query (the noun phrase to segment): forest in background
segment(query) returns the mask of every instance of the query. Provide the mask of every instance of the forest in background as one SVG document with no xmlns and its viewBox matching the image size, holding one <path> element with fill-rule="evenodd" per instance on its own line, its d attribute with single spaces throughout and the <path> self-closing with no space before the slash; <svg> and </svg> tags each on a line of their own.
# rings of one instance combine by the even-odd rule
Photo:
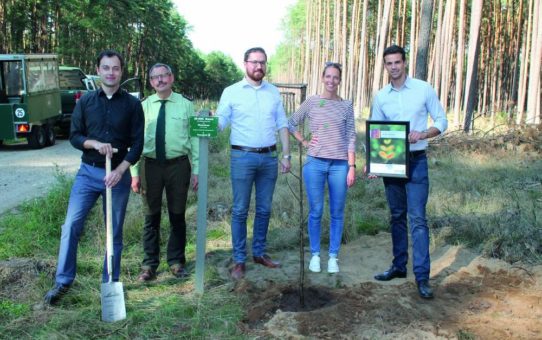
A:
<svg viewBox="0 0 542 340">
<path fill-rule="evenodd" d="M 162 62 L 171 65 L 176 75 L 176 90 L 190 97 L 201 98 L 218 99 L 224 87 L 241 78 L 242 74 L 231 58 L 220 52 L 212 52 L 206 55 L 196 51 L 187 36 L 189 25 L 177 11 L 170 0 L 118 0 L 114 1 L 102 0 L 0 0 L 0 53 L 58 53 L 61 64 L 80 67 L 88 74 L 95 74 L 96 55 L 102 50 L 110 48 L 117 50 L 125 57 L 126 67 L 124 76 L 140 76 L 146 85 L 146 71 L 153 63 Z"/>
<path fill-rule="evenodd" d="M 298 0 L 289 10 L 283 22 L 284 39 L 270 60 L 269 79 L 277 83 L 307 83 L 309 95 L 320 90 L 320 74 L 326 60 L 342 63 L 344 73 L 340 93 L 345 98 L 352 99 L 359 114 L 366 113 L 374 93 L 388 81 L 382 60 L 383 49 L 391 44 L 403 45 L 407 51 L 408 70 L 411 76 L 429 81 L 435 88 L 444 107 L 451 115 L 451 127 L 468 131 L 472 128 L 473 114 L 488 116 L 494 122 L 504 119 L 510 124 L 540 124 L 542 37 L 542 5 L 540 0 Z M 187 36 L 189 25 L 169 0 L 108 1 L 62 0 L 0 0 L 0 53 L 57 53 L 63 65 L 78 66 L 90 74 L 95 73 L 95 57 L 102 49 L 113 48 L 125 55 L 127 69 L 124 76 L 140 76 L 146 84 L 146 69 L 155 62 L 165 62 L 173 67 L 176 77 L 176 90 L 190 97 L 217 100 L 225 87 L 238 80 L 243 75 L 231 58 L 220 52 L 212 52 L 206 55 L 196 50 Z"/>
<path fill-rule="evenodd" d="M 291 8 L 283 23 L 285 38 L 270 62 L 272 80 L 283 83 L 307 83 L 309 95 L 320 91 L 321 71 L 325 62 L 332 61 L 343 64 L 343 76 L 340 93 L 344 98 L 353 99 L 358 114 L 369 107 L 373 94 L 388 81 L 382 58 L 384 48 L 396 43 L 407 50 L 408 75 L 429 81 L 435 88 L 446 111 L 453 115 L 449 126 L 470 131 L 474 114 L 489 116 L 493 122 L 504 118 L 510 124 L 540 124 L 542 37 L 542 4 L 538 0 L 299 0 Z"/>
</svg>

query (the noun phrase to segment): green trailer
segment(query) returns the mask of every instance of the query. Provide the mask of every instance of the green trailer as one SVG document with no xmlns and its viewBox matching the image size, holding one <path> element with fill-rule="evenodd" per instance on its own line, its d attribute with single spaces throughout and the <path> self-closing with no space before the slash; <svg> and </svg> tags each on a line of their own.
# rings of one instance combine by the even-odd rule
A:
<svg viewBox="0 0 542 340">
<path fill-rule="evenodd" d="M 54 144 L 56 139 L 54 126 L 61 114 L 61 99 L 59 87 L 59 74 L 57 56 L 50 54 L 0 54 L 0 142 L 17 138 L 26 138 L 30 146 L 35 149 Z"/>
</svg>

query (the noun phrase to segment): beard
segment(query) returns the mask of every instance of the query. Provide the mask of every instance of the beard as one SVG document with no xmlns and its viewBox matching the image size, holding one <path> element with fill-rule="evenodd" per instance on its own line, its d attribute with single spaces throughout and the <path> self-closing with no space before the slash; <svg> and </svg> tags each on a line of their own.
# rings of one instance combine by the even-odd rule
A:
<svg viewBox="0 0 542 340">
<path fill-rule="evenodd" d="M 265 71 L 261 70 L 256 70 L 258 71 L 251 71 L 253 72 L 247 71 L 247 76 L 252 80 L 256 82 L 258 82 L 262 80 L 265 76 Z"/>
</svg>

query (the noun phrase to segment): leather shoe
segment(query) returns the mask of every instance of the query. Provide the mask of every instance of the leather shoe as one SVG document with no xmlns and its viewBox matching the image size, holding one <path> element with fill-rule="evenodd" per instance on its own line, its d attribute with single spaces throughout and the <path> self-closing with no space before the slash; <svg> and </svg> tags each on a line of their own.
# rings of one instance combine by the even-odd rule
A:
<svg viewBox="0 0 542 340">
<path fill-rule="evenodd" d="M 150 269 L 143 269 L 140 274 L 138 278 L 138 281 L 143 282 L 147 282 L 155 279 L 156 277 L 155 271 L 154 271 Z"/>
<path fill-rule="evenodd" d="M 429 281 L 427 280 L 421 280 L 417 282 L 418 290 L 420 297 L 424 298 L 425 299 L 431 299 L 434 297 L 433 292 L 429 284 Z"/>
<path fill-rule="evenodd" d="M 400 271 L 396 268 L 393 265 L 390 269 L 382 273 L 375 275 L 374 278 L 375 279 L 379 281 L 389 281 L 395 278 L 406 278 L 407 274 L 406 272 Z"/>
<path fill-rule="evenodd" d="M 175 264 L 171 266 L 170 265 L 170 270 L 173 275 L 177 278 L 182 278 L 186 276 L 187 274 L 187 273 L 183 265 L 181 264 Z"/>
<path fill-rule="evenodd" d="M 238 280 L 244 277 L 246 270 L 245 264 L 243 263 L 236 263 L 230 273 L 232 277 L 234 280 Z"/>
<path fill-rule="evenodd" d="M 282 265 L 278 262 L 272 261 L 272 260 L 268 255 L 264 255 L 262 256 L 254 256 L 253 259 L 255 263 L 263 265 L 269 268 L 277 268 L 281 266 Z"/>
<path fill-rule="evenodd" d="M 55 305 L 69 290 L 70 286 L 57 283 L 54 288 L 49 291 L 48 292 L 45 296 L 44 298 L 44 302 L 49 305 Z"/>
</svg>

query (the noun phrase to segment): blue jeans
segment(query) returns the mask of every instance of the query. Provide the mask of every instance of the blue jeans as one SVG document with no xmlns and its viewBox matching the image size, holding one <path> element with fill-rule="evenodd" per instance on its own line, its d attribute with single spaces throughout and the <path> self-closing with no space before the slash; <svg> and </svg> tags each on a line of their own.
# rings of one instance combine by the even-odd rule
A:
<svg viewBox="0 0 542 340">
<path fill-rule="evenodd" d="M 71 191 L 66 218 L 62 229 L 56 277 L 56 282 L 65 285 L 71 285 L 75 278 L 76 270 L 77 249 L 79 240 L 84 228 L 84 224 L 88 214 L 101 194 L 103 201 L 103 209 L 105 218 L 105 196 L 106 188 L 103 180 L 105 176 L 105 169 L 95 167 L 82 163 L 74 181 Z M 131 176 L 127 170 L 117 185 L 112 188 L 112 210 L 114 251 L 113 262 L 113 281 L 119 281 L 121 254 L 123 248 L 122 231 L 126 208 L 130 192 Z M 102 281 L 107 283 L 108 279 L 105 259 Z M 105 240 L 105 230 L 103 239 Z"/>
<path fill-rule="evenodd" d="M 309 206 L 308 231 L 311 253 L 320 253 L 320 243 L 321 221 L 324 205 L 324 201 L 325 185 L 327 180 L 329 195 L 329 205 L 331 221 L 329 231 L 330 231 L 329 252 L 329 256 L 337 256 L 340 248 L 344 222 L 344 210 L 347 191 L 347 186 L 348 162 L 344 160 L 327 159 L 308 156 L 303 167 L 303 174 Z"/>
<path fill-rule="evenodd" d="M 256 209 L 253 227 L 253 233 L 252 252 L 253 256 L 265 256 L 266 238 L 271 213 L 272 201 L 275 185 L 278 175 L 278 162 L 275 152 L 267 153 L 255 153 L 238 150 L 231 150 L 231 177 L 233 196 L 233 202 L 231 222 L 233 257 L 234 263 L 246 263 L 247 218 L 253 184 L 255 187 L 255 193 Z"/>
<path fill-rule="evenodd" d="M 385 191 L 391 215 L 391 230 L 393 246 L 393 266 L 401 271 L 406 271 L 406 265 L 408 261 L 408 249 L 407 216 L 408 215 L 412 243 L 413 259 L 413 271 L 417 281 L 429 279 L 430 267 L 429 242 L 429 233 L 426 216 L 426 206 L 428 199 L 429 183 L 427 159 L 426 155 L 420 155 L 410 159 L 410 179 L 384 178 Z"/>
</svg>

